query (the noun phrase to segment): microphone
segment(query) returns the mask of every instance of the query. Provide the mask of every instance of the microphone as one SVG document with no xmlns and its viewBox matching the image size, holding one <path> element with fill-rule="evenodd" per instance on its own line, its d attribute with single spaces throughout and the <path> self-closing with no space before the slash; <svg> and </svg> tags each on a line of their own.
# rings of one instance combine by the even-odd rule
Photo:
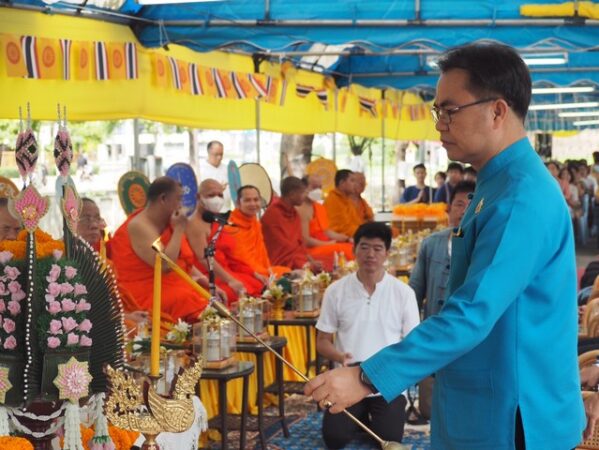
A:
<svg viewBox="0 0 599 450">
<path fill-rule="evenodd" d="M 237 227 L 236 224 L 228 221 L 231 211 L 225 213 L 221 213 L 217 214 L 209 211 L 204 211 L 202 215 L 202 220 L 208 223 L 212 223 L 214 222 L 225 225 L 233 227 Z"/>
</svg>

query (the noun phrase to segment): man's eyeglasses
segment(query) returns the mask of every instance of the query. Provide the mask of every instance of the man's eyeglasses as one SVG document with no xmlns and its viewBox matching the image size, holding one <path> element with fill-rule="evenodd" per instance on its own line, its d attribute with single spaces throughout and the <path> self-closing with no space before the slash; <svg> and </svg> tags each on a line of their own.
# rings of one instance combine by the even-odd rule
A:
<svg viewBox="0 0 599 450">
<path fill-rule="evenodd" d="M 452 115 L 468 107 L 492 101 L 498 100 L 498 98 L 487 98 L 463 105 L 450 108 L 442 108 L 435 106 L 431 109 L 431 114 L 434 122 L 436 125 L 439 121 L 446 125 L 450 125 Z"/>
</svg>

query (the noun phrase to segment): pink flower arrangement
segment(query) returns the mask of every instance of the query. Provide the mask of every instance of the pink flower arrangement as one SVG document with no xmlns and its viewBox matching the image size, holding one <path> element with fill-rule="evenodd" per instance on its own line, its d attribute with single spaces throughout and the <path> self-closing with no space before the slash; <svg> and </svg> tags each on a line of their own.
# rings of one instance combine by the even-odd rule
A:
<svg viewBox="0 0 599 450">
<path fill-rule="evenodd" d="M 15 261 L 12 253 L 8 251 L 1 251 L 0 257 L 0 351 L 15 350 L 21 343 L 21 338 L 24 327 L 24 315 L 25 305 L 23 302 L 27 296 L 23 287 L 25 284 L 25 279 L 22 261 Z"/>
<path fill-rule="evenodd" d="M 80 347 L 88 347 L 92 346 L 92 339 L 88 336 L 92 328 L 92 323 L 86 316 L 92 305 L 83 297 L 87 292 L 87 287 L 83 284 L 76 267 L 61 258 L 61 253 L 55 252 L 53 261 L 48 260 L 45 271 L 41 272 L 42 277 L 41 282 L 45 290 L 43 294 L 46 303 L 45 310 L 40 319 L 42 326 L 40 327 L 42 347 L 50 349 L 56 349 Z"/>
</svg>

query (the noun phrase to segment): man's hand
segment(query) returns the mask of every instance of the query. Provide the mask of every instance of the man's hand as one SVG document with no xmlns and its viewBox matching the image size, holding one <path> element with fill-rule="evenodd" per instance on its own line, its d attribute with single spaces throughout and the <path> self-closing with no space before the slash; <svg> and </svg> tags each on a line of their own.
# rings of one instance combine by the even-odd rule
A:
<svg viewBox="0 0 599 450">
<path fill-rule="evenodd" d="M 245 287 L 243 283 L 238 280 L 234 278 L 233 278 L 226 284 L 234 291 L 239 294 L 240 294 L 245 291 Z"/>
<path fill-rule="evenodd" d="M 341 354 L 340 355 L 340 359 L 339 357 L 338 362 L 342 364 L 343 367 L 346 367 L 353 362 L 353 355 L 350 353 L 343 353 Z"/>
<path fill-rule="evenodd" d="M 357 403 L 371 393 L 370 389 L 361 382 L 359 377 L 361 368 L 356 366 L 354 367 L 345 367 L 327 371 L 313 379 L 305 385 L 304 390 L 305 395 L 312 396 L 312 398 L 323 406 L 330 402 L 333 405 L 328 409 L 332 413 L 338 413 L 351 406 Z"/>
<path fill-rule="evenodd" d="M 588 388 L 595 388 L 599 383 L 599 367 L 593 365 L 591 366 L 586 366 L 581 369 L 580 372 L 581 386 Z"/>
<path fill-rule="evenodd" d="M 262 284 L 267 285 L 268 283 L 268 277 L 264 276 L 261 274 L 257 272 L 255 272 L 254 275 L 255 278 L 259 280 Z"/>
<path fill-rule="evenodd" d="M 170 219 L 170 223 L 173 228 L 185 228 L 188 219 L 184 212 L 182 208 L 179 208 L 172 214 Z"/>
<path fill-rule="evenodd" d="M 226 305 L 228 297 L 225 291 L 218 287 L 216 287 L 216 295 L 221 302 Z"/>
<path fill-rule="evenodd" d="M 586 398 L 584 402 L 586 417 L 587 415 L 587 425 L 584 431 L 583 436 L 585 440 L 591 437 L 595 431 L 595 427 L 597 419 L 599 419 L 599 393 L 594 393 Z"/>
</svg>

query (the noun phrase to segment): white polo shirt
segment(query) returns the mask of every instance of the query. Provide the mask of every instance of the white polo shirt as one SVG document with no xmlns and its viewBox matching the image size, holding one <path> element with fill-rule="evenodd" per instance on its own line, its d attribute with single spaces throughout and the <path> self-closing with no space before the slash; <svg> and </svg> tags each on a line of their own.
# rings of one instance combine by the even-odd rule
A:
<svg viewBox="0 0 599 450">
<path fill-rule="evenodd" d="M 370 296 L 354 272 L 331 284 L 325 292 L 321 312 L 316 328 L 323 332 L 336 334 L 335 343 L 336 349 L 343 353 L 352 353 L 354 363 L 364 361 L 385 347 L 400 341 L 420 322 L 417 302 L 414 291 L 406 284 L 386 273 L 381 281 L 376 284 L 375 292 Z"/>
</svg>

